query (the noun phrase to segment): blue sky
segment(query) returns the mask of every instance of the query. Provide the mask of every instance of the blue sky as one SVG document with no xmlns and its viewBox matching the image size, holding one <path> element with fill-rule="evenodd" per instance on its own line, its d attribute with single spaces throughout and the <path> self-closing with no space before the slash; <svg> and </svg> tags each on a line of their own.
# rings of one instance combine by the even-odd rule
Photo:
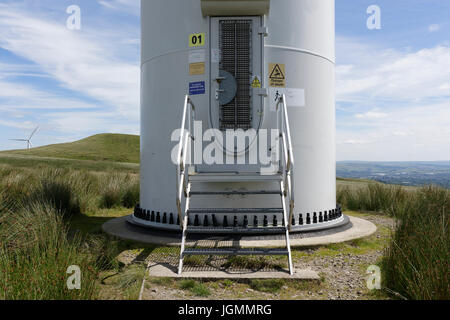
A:
<svg viewBox="0 0 450 320">
<path fill-rule="evenodd" d="M 0 150 L 21 148 L 8 138 L 25 138 L 38 124 L 41 128 L 33 141 L 36 146 L 76 140 L 93 134 L 107 132 L 139 134 L 139 0 L 13 0 L 0 0 Z M 414 161 L 450 160 L 450 0 L 336 0 L 337 102 L 337 160 Z M 74 4 L 81 8 L 82 29 L 78 31 L 66 29 L 67 7 Z M 366 25 L 367 9 L 371 4 L 381 7 L 381 30 L 369 30 Z"/>
</svg>

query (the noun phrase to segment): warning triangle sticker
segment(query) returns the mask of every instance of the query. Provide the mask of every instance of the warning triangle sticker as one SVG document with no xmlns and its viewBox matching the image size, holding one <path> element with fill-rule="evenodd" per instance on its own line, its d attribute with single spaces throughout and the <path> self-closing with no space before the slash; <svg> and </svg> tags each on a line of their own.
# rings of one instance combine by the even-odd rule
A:
<svg viewBox="0 0 450 320">
<path fill-rule="evenodd" d="M 285 73 L 286 68 L 285 64 L 277 63 L 269 63 L 269 86 L 272 87 L 286 87 L 286 76 L 285 78 L 286 71 Z"/>
<path fill-rule="evenodd" d="M 270 79 L 285 80 L 285 77 L 279 65 L 277 63 L 271 72 Z"/>
<path fill-rule="evenodd" d="M 256 75 L 253 79 L 251 86 L 254 88 L 261 88 L 261 83 L 258 77 Z"/>
</svg>

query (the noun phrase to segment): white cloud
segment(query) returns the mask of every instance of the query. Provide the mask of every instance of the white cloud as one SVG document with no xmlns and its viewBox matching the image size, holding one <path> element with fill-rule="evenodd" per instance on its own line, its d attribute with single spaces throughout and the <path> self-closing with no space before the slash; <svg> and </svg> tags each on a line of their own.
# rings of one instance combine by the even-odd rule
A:
<svg viewBox="0 0 450 320">
<path fill-rule="evenodd" d="M 445 83 L 441 85 L 438 87 L 439 90 L 446 91 L 450 90 L 450 83 Z"/>
<path fill-rule="evenodd" d="M 33 122 L 29 121 L 20 121 L 4 120 L 0 119 L 0 125 L 20 129 L 30 129 L 36 127 L 36 126 Z"/>
<path fill-rule="evenodd" d="M 96 25 L 85 23 L 81 31 L 71 31 L 66 29 L 65 22 L 48 10 L 30 10 L 30 6 L 20 2 L 0 3 L 0 47 L 21 58 L 13 61 L 29 61 L 15 64 L 0 62 L 0 149 L 9 149 L 18 147 L 7 140 L 11 136 L 20 137 L 39 124 L 43 130 L 35 138 L 35 145 L 74 140 L 96 133 L 108 132 L 139 133 L 139 55 L 138 44 L 139 30 L 137 22 L 106 25 L 104 20 Z M 112 1 L 121 5 L 138 6 L 139 1 Z M 45 78 L 49 81 L 28 81 L 31 77 Z"/>
<path fill-rule="evenodd" d="M 124 39 L 122 42 L 122 43 L 132 45 L 139 45 L 141 41 L 140 39 L 136 38 L 131 38 L 129 39 Z"/>
<path fill-rule="evenodd" d="M 366 140 L 360 140 L 351 139 L 347 140 L 338 142 L 338 144 L 347 144 L 351 145 L 360 144 L 367 144 L 371 143 L 370 141 Z"/>
<path fill-rule="evenodd" d="M 131 63 L 118 60 L 111 52 L 107 39 L 93 33 L 78 32 L 66 29 L 64 23 L 35 18 L 17 8 L 10 5 L 0 4 L 0 46 L 12 52 L 37 64 L 42 71 L 61 82 L 64 87 L 79 93 L 89 96 L 113 107 L 119 113 L 127 119 L 137 121 L 139 112 L 139 68 L 138 61 Z M 122 3 L 128 1 L 117 1 Z"/>
<path fill-rule="evenodd" d="M 42 73 L 36 66 L 28 64 L 11 64 L 1 63 L 0 61 L 0 79 L 2 78 L 23 76 L 30 77 L 36 77 L 49 78 L 49 75 Z"/>
<path fill-rule="evenodd" d="M 440 30 L 440 25 L 438 24 L 433 24 L 429 26 L 428 29 L 429 32 L 435 32 Z"/>
<path fill-rule="evenodd" d="M 337 97 L 339 101 L 345 101 L 366 100 L 370 98 L 374 100 L 406 101 L 410 100 L 446 97 L 450 96 L 450 88 L 447 84 L 450 77 L 450 46 L 445 45 L 424 49 L 414 52 L 404 52 L 381 49 L 363 45 L 357 51 L 361 56 L 352 56 L 352 63 L 345 62 L 345 67 L 337 67 Z M 349 51 L 346 42 L 338 42 L 338 53 L 341 47 L 344 53 Z M 351 44 L 352 49 L 356 44 Z M 436 88 L 440 88 L 439 92 Z"/>
<path fill-rule="evenodd" d="M 338 119 L 338 160 L 372 160 L 381 161 L 410 160 L 414 161 L 423 160 L 450 160 L 450 110 L 448 103 L 444 102 L 439 104 L 423 104 L 413 105 L 407 109 L 399 108 L 391 111 L 389 117 L 381 119 L 359 119 L 351 121 L 344 119 Z"/>
<path fill-rule="evenodd" d="M 408 130 L 404 131 L 397 130 L 392 133 L 395 136 L 399 136 L 403 137 L 410 136 L 414 134 L 413 132 Z"/>
<path fill-rule="evenodd" d="M 98 0 L 99 4 L 109 9 L 116 10 L 124 10 L 130 13 L 134 14 L 139 15 L 140 9 L 140 1 L 138 0 Z"/>
<path fill-rule="evenodd" d="M 385 118 L 389 115 L 387 113 L 379 112 L 378 109 L 376 109 L 367 112 L 363 114 L 356 114 L 355 117 L 361 119 L 378 119 Z"/>
<path fill-rule="evenodd" d="M 367 44 L 351 39 L 338 37 L 337 51 L 338 55 L 337 80 L 337 102 L 339 106 L 337 139 L 338 143 L 338 160 L 450 160 L 450 46 L 444 44 L 415 51 L 409 49 L 399 50 L 379 48 L 375 45 Z"/>
<path fill-rule="evenodd" d="M 0 101 L 1 103 L 0 110 L 7 111 L 14 111 L 30 109 L 39 109 L 43 110 L 60 109 L 89 109 L 98 108 L 95 105 L 78 100 L 64 97 L 54 94 L 49 93 L 45 91 L 39 90 L 29 85 L 19 83 L 6 80 L 0 77 Z"/>
<path fill-rule="evenodd" d="M 72 111 L 65 112 L 57 112 L 48 114 L 48 125 L 52 130 L 56 130 L 68 134 L 87 134 L 91 132 L 106 133 L 114 133 L 121 132 L 119 133 L 139 134 L 139 126 L 131 126 L 127 123 L 125 123 L 121 117 L 109 112 L 94 112 Z"/>
</svg>

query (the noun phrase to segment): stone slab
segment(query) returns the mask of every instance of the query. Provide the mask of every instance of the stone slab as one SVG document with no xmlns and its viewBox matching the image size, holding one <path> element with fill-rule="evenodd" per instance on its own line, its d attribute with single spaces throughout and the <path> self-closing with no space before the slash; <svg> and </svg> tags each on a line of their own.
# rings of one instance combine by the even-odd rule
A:
<svg viewBox="0 0 450 320">
<path fill-rule="evenodd" d="M 219 270 L 207 271 L 193 271 L 195 272 L 185 271 L 180 275 L 177 274 L 176 270 L 165 264 L 150 264 L 148 276 L 158 278 L 164 277 L 186 279 L 231 279 L 283 279 L 316 280 L 321 279 L 317 272 L 309 269 L 302 269 L 296 270 L 293 276 L 290 275 L 288 270 L 272 271 L 223 271 Z"/>
</svg>

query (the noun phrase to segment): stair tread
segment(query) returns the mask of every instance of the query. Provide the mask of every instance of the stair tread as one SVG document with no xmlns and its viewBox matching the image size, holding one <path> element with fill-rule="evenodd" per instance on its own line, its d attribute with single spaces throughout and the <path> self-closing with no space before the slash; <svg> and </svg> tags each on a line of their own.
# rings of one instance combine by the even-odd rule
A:
<svg viewBox="0 0 450 320">
<path fill-rule="evenodd" d="M 250 227 L 250 226 L 246 228 L 242 227 L 216 227 L 210 226 L 206 227 L 196 226 L 198 227 L 192 226 L 187 227 L 187 231 L 192 233 L 199 232 L 199 233 L 207 231 L 213 231 L 217 233 L 221 232 L 226 233 L 244 232 L 249 233 L 275 233 L 287 231 L 285 227 Z"/>
<path fill-rule="evenodd" d="M 282 181 L 282 174 L 268 175 L 262 175 L 258 173 L 194 173 L 190 174 L 188 178 L 190 182 L 241 182 L 264 181 Z"/>
<path fill-rule="evenodd" d="M 258 190 L 250 191 L 252 190 L 248 191 L 192 191 L 191 190 L 190 195 L 273 195 L 281 195 L 281 191 L 274 190 L 270 190 L 266 191 L 267 190 Z"/>
<path fill-rule="evenodd" d="M 186 255 L 286 255 L 290 252 L 286 249 L 275 249 L 253 248 L 186 248 L 183 254 Z"/>
<path fill-rule="evenodd" d="M 192 208 L 187 211 L 189 213 L 187 214 L 196 213 L 204 214 L 219 213 L 273 213 L 284 213 L 283 208 Z"/>
</svg>

